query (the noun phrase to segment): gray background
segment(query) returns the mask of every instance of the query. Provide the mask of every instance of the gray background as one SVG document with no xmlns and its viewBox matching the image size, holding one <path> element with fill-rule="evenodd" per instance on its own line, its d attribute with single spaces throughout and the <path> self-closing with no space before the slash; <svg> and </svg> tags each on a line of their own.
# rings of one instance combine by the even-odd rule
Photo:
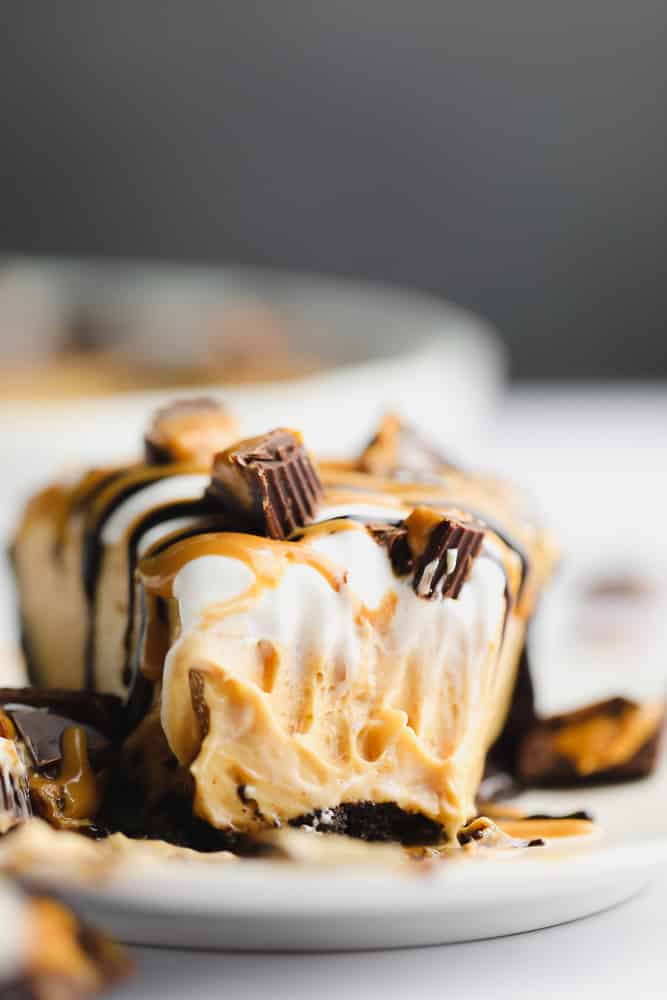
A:
<svg viewBox="0 0 667 1000">
<path fill-rule="evenodd" d="M 667 375 L 666 313 L 667 5 L 664 0 L 494 0 L 456 4 L 445 0 L 370 0 L 123 3 L 4 1 L 0 28 L 1 204 L 0 249 L 234 261 L 361 275 L 429 289 L 478 310 L 498 324 L 510 346 L 516 375 Z"/>
</svg>

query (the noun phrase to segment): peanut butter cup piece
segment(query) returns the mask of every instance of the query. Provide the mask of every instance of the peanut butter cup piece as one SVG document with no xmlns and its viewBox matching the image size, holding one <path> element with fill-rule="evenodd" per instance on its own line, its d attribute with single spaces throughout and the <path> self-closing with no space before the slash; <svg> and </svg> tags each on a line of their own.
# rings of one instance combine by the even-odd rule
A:
<svg viewBox="0 0 667 1000">
<path fill-rule="evenodd" d="M 459 597 L 462 587 L 469 577 L 474 561 L 481 551 L 484 538 L 484 530 L 481 526 L 444 518 L 431 532 L 423 553 L 416 562 L 413 580 L 413 587 L 418 596 L 430 599 L 438 596 L 455 599 Z"/>
<path fill-rule="evenodd" d="M 446 517 L 430 508 L 419 507 L 404 521 L 396 525 L 369 525 L 369 529 L 375 540 L 387 547 L 394 571 L 399 577 L 412 573 L 412 585 L 416 594 L 425 599 L 448 598 L 458 599 L 462 588 L 469 576 L 474 562 L 482 548 L 485 532 L 484 527 L 476 522 L 465 522 Z"/>
<path fill-rule="evenodd" d="M 216 456 L 208 496 L 244 520 L 258 532 L 274 539 L 284 539 L 313 520 L 323 496 L 323 488 L 299 434 L 282 427 L 261 436 L 241 441 Z"/>
<path fill-rule="evenodd" d="M 656 767 L 665 721 L 665 705 L 661 702 L 636 703 L 620 696 L 590 705 L 575 711 L 538 720 L 525 734 L 519 744 L 517 763 L 518 777 L 524 784 L 546 787 L 560 787 L 635 780 L 650 775 Z"/>
<path fill-rule="evenodd" d="M 381 478 L 431 478 L 454 466 L 417 431 L 409 425 L 403 422 L 397 414 L 387 413 L 383 417 L 378 430 L 359 457 L 357 464 L 360 470 Z"/>
<path fill-rule="evenodd" d="M 398 524 L 368 524 L 367 529 L 378 544 L 383 545 L 387 550 L 394 573 L 398 576 L 408 575 L 414 568 L 415 560 L 409 544 L 407 527 L 404 520 Z"/>
<path fill-rule="evenodd" d="M 33 708 L 17 708 L 7 707 L 6 712 L 10 716 L 19 734 L 29 753 L 35 768 L 40 770 L 60 762 L 62 758 L 62 736 L 67 729 L 77 725 L 86 732 L 90 754 L 93 758 L 110 747 L 109 740 L 98 730 L 66 717 L 52 713 L 45 709 Z"/>
<path fill-rule="evenodd" d="M 124 723 L 123 701 L 118 696 L 93 692 L 52 688 L 25 687 L 23 688 L 0 688 L 0 709 L 12 716 L 17 710 L 42 709 L 76 723 L 98 730 L 107 737 L 113 738 L 121 733 Z"/>
<path fill-rule="evenodd" d="M 215 400 L 207 397 L 178 401 L 158 411 L 145 437 L 145 462 L 150 465 L 161 465 L 173 463 L 192 462 L 209 467 L 214 456 L 232 443 L 238 435 L 236 421 L 226 408 Z"/>
</svg>

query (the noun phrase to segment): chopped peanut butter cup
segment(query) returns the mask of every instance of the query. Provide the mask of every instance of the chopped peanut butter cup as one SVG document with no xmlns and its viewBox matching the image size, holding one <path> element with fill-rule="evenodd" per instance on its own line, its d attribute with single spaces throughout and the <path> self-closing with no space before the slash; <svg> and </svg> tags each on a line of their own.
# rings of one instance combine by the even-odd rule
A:
<svg viewBox="0 0 667 1000">
<path fill-rule="evenodd" d="M 424 599 L 447 598 L 457 598 L 470 574 L 474 561 L 481 551 L 485 532 L 483 526 L 447 518 L 428 508 L 416 508 L 406 520 L 397 525 L 370 525 L 369 529 L 376 540 L 387 547 L 394 571 L 400 576 L 412 573 L 412 584 L 416 594 Z"/>
<path fill-rule="evenodd" d="M 16 708 L 8 707 L 6 711 L 10 716 L 22 740 L 30 754 L 35 767 L 41 769 L 59 763 L 62 759 L 62 737 L 67 729 L 79 725 L 87 734 L 89 751 L 93 755 L 110 747 L 109 740 L 98 731 L 89 726 L 78 724 L 72 719 L 37 708 Z"/>
<path fill-rule="evenodd" d="M 413 587 L 419 596 L 430 598 L 438 596 L 453 598 L 458 598 L 462 588 L 470 574 L 473 563 L 481 550 L 485 531 L 479 526 L 444 519 L 432 531 L 425 550 L 419 559 L 415 568 Z"/>
<path fill-rule="evenodd" d="M 215 454 L 227 447 L 236 439 L 237 433 L 236 421 L 224 406 L 212 399 L 201 398 L 178 401 L 158 411 L 144 439 L 146 464 L 159 465 L 183 462 L 194 462 L 209 467 Z"/>
<path fill-rule="evenodd" d="M 99 731 L 109 738 L 118 734 L 123 725 L 123 703 L 119 697 L 95 692 L 69 690 L 54 688 L 26 687 L 24 688 L 0 688 L 0 710 L 12 715 L 18 710 L 43 709 L 57 717 L 65 717 L 71 722 L 81 724 Z"/>
<path fill-rule="evenodd" d="M 570 712 L 537 721 L 526 733 L 520 743 L 518 753 L 518 777 L 524 784 L 548 787 L 632 780 L 647 776 L 653 772 L 657 761 L 665 719 L 665 705 L 662 701 L 639 703 L 616 697 Z"/>
<path fill-rule="evenodd" d="M 255 529 L 272 538 L 283 539 L 313 520 L 323 495 L 322 485 L 298 434 L 281 428 L 258 437 L 242 441 L 216 456 L 208 494 L 226 508 L 247 520 Z"/>
<path fill-rule="evenodd" d="M 0 782 L 4 786 L 0 798 L 0 832 L 30 817 L 35 810 L 55 826 L 88 827 L 100 804 L 104 780 L 101 773 L 115 760 L 113 738 L 119 733 L 118 716 L 121 704 L 120 699 L 86 692 L 26 688 L 22 689 L 0 689 L 0 738 L 0 771 L 4 774 L 13 761 L 13 780 Z M 10 822 L 2 821 L 3 809 Z"/>
<path fill-rule="evenodd" d="M 358 461 L 359 470 L 375 476 L 387 478 L 399 478 L 408 474 L 413 478 L 429 477 L 435 476 L 453 465 L 413 428 L 405 423 L 395 413 L 387 413 L 383 417 L 377 432 L 360 455 Z"/>
</svg>

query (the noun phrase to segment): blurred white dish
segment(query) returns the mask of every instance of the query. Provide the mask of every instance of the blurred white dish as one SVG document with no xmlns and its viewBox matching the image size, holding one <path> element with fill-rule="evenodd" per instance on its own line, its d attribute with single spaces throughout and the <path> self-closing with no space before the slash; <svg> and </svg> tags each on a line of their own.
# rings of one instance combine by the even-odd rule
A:
<svg viewBox="0 0 667 1000">
<path fill-rule="evenodd" d="M 472 455 L 490 416 L 504 375 L 504 355 L 493 332 L 484 323 L 463 310 L 425 296 L 370 285 L 320 278 L 223 269 L 216 271 L 218 294 L 228 287 L 231 305 L 236 306 L 243 291 L 279 313 L 298 352 L 300 344 L 335 363 L 333 368 L 307 377 L 248 385 L 158 391 L 51 402 L 4 402 L 0 414 L 0 463 L 11 473 L 4 478 L 0 522 L 0 541 L 7 540 L 26 497 L 66 467 L 127 460 L 137 455 L 148 419 L 157 406 L 180 395 L 218 394 L 237 413 L 243 434 L 257 433 L 279 425 L 303 429 L 309 447 L 331 456 L 348 454 L 363 445 L 385 409 L 395 408 L 453 455 Z M 117 301 L 125 289 L 152 288 L 152 272 L 138 267 L 124 271 L 125 285 L 114 268 L 99 271 L 98 302 L 114 300 L 113 316 L 125 315 Z M 7 574 L 0 573 L 0 647 L 15 636 Z M 56 268 L 56 277 L 66 273 L 77 272 L 74 263 Z M 172 272 L 162 269 L 160 283 Z"/>
</svg>

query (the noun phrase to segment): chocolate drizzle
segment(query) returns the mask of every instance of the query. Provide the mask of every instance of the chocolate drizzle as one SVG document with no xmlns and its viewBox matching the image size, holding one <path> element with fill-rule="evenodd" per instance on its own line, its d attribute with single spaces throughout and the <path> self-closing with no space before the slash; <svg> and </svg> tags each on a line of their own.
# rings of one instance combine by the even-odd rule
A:
<svg viewBox="0 0 667 1000">
<path fill-rule="evenodd" d="M 187 517 L 205 518 L 207 514 L 216 513 L 216 506 L 207 496 L 197 500 L 178 501 L 153 508 L 149 511 L 134 525 L 127 544 L 128 602 L 127 619 L 123 643 L 125 657 L 122 674 L 123 683 L 128 688 L 132 680 L 131 656 L 135 622 L 135 574 L 138 558 L 138 550 L 142 539 L 149 530 L 171 520 Z M 210 531 L 210 522 L 207 523 Z M 180 532 L 177 537 L 181 537 Z"/>
<path fill-rule="evenodd" d="M 83 588 L 88 606 L 88 616 L 84 656 L 85 670 L 85 685 L 88 690 L 95 690 L 95 628 L 97 588 L 102 565 L 104 547 L 101 538 L 104 526 L 116 509 L 130 497 L 168 476 L 163 469 L 157 468 L 152 472 L 145 473 L 138 479 L 134 479 L 120 487 L 101 510 L 97 511 L 86 528 L 82 548 L 82 572 Z M 195 515 L 206 512 L 211 506 L 204 497 L 193 501 L 184 500 L 154 508 L 147 512 L 135 528 L 129 542 L 128 557 L 132 573 L 128 589 L 128 600 L 133 608 L 133 575 L 136 564 L 136 551 L 143 533 L 166 520 L 179 516 L 188 516 L 189 511 Z M 126 656 L 123 672 L 123 681 L 127 687 L 131 680 L 128 664 L 129 656 Z M 130 634 L 125 641 L 129 646 L 133 624 L 133 609 L 128 614 L 128 626 Z"/>
<path fill-rule="evenodd" d="M 84 656 L 84 687 L 91 692 L 95 687 L 95 626 L 97 586 L 102 563 L 103 549 L 101 534 L 105 523 L 120 504 L 152 482 L 143 479 L 129 482 L 117 492 L 92 523 L 88 524 L 85 531 L 82 546 L 82 585 L 88 608 L 88 612 Z"/>
</svg>

